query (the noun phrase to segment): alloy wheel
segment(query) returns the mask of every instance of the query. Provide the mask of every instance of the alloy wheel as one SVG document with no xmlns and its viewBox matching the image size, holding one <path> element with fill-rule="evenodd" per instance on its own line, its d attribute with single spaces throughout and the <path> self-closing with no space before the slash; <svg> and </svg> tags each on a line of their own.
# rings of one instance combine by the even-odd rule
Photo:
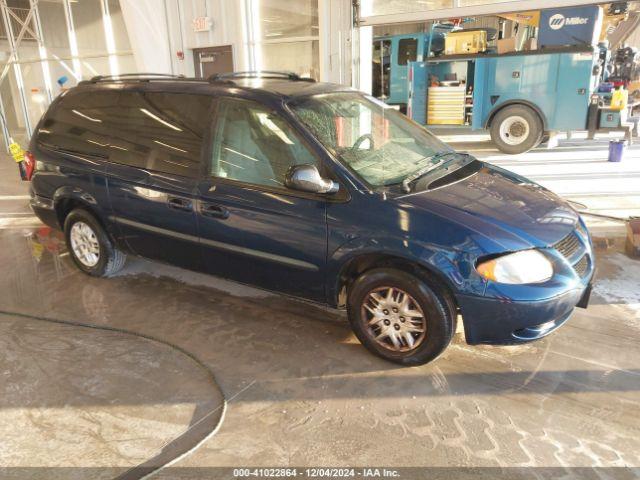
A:
<svg viewBox="0 0 640 480">
<path fill-rule="evenodd" d="M 408 293 L 398 288 L 385 286 L 374 289 L 365 296 L 361 308 L 361 317 L 365 323 L 366 330 L 375 342 L 386 349 L 396 352 L 407 352 L 415 349 L 424 341 L 426 334 L 426 320 L 423 310 L 415 299 Z"/>
<path fill-rule="evenodd" d="M 70 233 L 70 239 L 71 247 L 76 258 L 85 266 L 90 268 L 95 266 L 100 261 L 100 246 L 96 234 L 90 226 L 82 221 L 78 221 L 72 225 Z"/>
</svg>

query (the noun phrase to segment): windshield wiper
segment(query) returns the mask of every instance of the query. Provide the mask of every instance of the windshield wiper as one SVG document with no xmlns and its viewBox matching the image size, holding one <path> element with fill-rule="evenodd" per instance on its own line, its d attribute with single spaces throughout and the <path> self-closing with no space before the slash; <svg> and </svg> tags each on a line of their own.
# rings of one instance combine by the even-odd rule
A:
<svg viewBox="0 0 640 480">
<path fill-rule="evenodd" d="M 406 193 L 410 193 L 411 189 L 410 185 L 417 180 L 430 172 L 440 166 L 443 162 L 445 157 L 452 154 L 458 153 L 454 151 L 448 151 L 439 153 L 431 157 L 432 163 L 429 165 L 419 170 L 405 178 L 402 182 L 402 188 Z"/>
</svg>

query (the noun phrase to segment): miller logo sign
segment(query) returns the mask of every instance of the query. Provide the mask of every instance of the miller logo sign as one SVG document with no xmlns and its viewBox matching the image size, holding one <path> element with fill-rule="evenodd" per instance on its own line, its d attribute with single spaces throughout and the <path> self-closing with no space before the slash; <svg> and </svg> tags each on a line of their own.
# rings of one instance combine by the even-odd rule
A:
<svg viewBox="0 0 640 480">
<path fill-rule="evenodd" d="M 565 26 L 578 25 L 586 25 L 589 20 L 587 17 L 566 17 L 562 14 L 556 14 L 551 16 L 549 20 L 549 25 L 551 29 L 555 30 L 559 30 Z"/>
</svg>

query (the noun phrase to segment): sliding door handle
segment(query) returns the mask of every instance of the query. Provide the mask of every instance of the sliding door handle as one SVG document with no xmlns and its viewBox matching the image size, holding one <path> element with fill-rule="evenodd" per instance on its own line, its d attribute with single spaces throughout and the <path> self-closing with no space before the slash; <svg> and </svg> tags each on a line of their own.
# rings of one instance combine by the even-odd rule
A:
<svg viewBox="0 0 640 480">
<path fill-rule="evenodd" d="M 173 197 L 168 197 L 168 204 L 169 208 L 176 210 L 191 212 L 193 209 L 193 204 L 191 200 L 185 198 Z"/>
<path fill-rule="evenodd" d="M 201 212 L 203 216 L 211 217 L 216 218 L 227 219 L 229 216 L 229 211 L 224 207 L 219 205 L 209 204 L 204 204 L 201 209 Z"/>
</svg>

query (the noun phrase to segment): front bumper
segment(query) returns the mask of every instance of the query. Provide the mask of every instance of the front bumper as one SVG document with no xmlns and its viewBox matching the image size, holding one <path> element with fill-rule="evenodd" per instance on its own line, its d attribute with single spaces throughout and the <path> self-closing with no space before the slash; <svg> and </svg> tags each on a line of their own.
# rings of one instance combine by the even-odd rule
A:
<svg viewBox="0 0 640 480">
<path fill-rule="evenodd" d="M 584 224 L 581 220 L 576 229 L 551 247 L 539 250 L 547 255 L 553 266 L 554 276 L 544 283 L 524 285 L 511 285 L 492 282 L 487 282 L 483 296 L 462 294 L 456 296 L 463 317 L 466 339 L 469 344 L 510 345 L 534 341 L 552 333 L 567 321 L 576 307 L 587 308 L 595 274 L 595 263 L 592 244 Z"/>
<path fill-rule="evenodd" d="M 583 286 L 552 298 L 538 301 L 512 301 L 514 300 L 462 295 L 457 296 L 458 303 L 463 317 L 466 340 L 468 344 L 513 345 L 537 340 L 553 332 L 566 322 L 572 314 L 575 307 L 582 302 L 589 290 L 589 286 Z"/>
</svg>

